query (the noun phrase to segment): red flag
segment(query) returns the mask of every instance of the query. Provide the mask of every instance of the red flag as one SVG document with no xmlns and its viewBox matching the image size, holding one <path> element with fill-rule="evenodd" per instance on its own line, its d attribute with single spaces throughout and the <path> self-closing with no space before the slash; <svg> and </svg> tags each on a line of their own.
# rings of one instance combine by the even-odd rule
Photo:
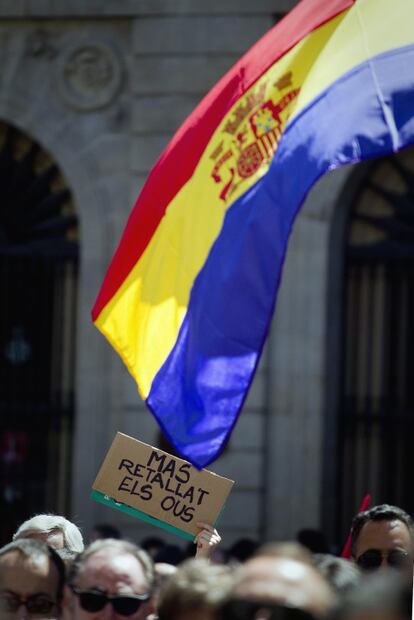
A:
<svg viewBox="0 0 414 620">
<path fill-rule="evenodd" d="M 350 559 L 352 555 L 351 550 L 352 541 L 351 532 L 350 532 L 344 547 L 341 554 L 341 558 Z M 367 493 L 364 497 L 358 510 L 358 513 L 366 510 L 370 507 L 371 503 L 371 495 Z"/>
</svg>

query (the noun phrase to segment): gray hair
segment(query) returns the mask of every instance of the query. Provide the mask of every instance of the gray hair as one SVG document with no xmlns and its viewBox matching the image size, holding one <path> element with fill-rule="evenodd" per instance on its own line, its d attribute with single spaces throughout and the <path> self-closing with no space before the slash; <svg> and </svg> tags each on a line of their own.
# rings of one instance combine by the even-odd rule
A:
<svg viewBox="0 0 414 620">
<path fill-rule="evenodd" d="M 185 561 L 169 578 L 161 590 L 158 611 L 158 620 L 173 620 L 184 612 L 194 612 L 200 610 L 216 610 L 228 595 L 233 581 L 231 570 L 228 566 L 212 565 L 206 560 L 198 559 L 193 559 Z"/>
<path fill-rule="evenodd" d="M 40 532 L 49 533 L 54 530 L 58 530 L 62 532 L 64 540 L 65 550 L 69 554 L 60 553 L 61 556 L 73 557 L 73 555 L 84 551 L 84 545 L 82 535 L 78 527 L 66 518 L 62 516 L 51 514 L 39 514 L 25 521 L 18 529 L 13 536 L 13 540 L 17 540 L 27 538 L 29 534 Z"/>
<path fill-rule="evenodd" d="M 41 541 L 30 539 L 19 539 L 21 540 L 16 540 L 0 548 L 0 558 L 1 558 L 8 554 L 16 551 L 32 562 L 37 563 L 44 558 L 48 558 L 55 567 L 58 573 L 58 579 L 57 598 L 59 601 L 62 597 L 65 580 L 65 565 L 62 559 L 56 551 L 45 543 Z"/>
<path fill-rule="evenodd" d="M 74 559 L 70 566 L 67 580 L 69 584 L 73 582 L 73 580 L 81 571 L 88 558 L 97 553 L 104 550 L 112 550 L 114 555 L 129 554 L 136 558 L 142 567 L 150 592 L 154 590 L 155 580 L 154 565 L 149 555 L 143 550 L 133 543 L 124 540 L 114 539 L 98 539 L 90 544 L 85 550 Z"/>
<path fill-rule="evenodd" d="M 342 596 L 354 587 L 359 584 L 361 577 L 361 573 L 357 565 L 349 560 L 329 554 L 314 554 L 313 558 L 314 564 L 334 589 L 336 593 Z"/>
</svg>

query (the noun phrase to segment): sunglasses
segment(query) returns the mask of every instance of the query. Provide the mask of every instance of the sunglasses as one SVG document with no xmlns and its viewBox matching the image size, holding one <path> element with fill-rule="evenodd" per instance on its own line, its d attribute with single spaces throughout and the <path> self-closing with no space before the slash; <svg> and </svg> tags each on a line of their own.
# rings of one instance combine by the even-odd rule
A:
<svg viewBox="0 0 414 620">
<path fill-rule="evenodd" d="M 268 620 L 314 620 L 313 615 L 306 611 L 301 609 L 280 604 L 274 604 L 265 602 L 261 602 L 245 599 L 230 599 L 222 605 L 219 616 L 220 620 L 254 620 L 262 616 Z"/>
<path fill-rule="evenodd" d="M 116 613 L 120 615 L 129 616 L 135 613 L 143 603 L 147 602 L 150 598 L 150 594 L 128 596 L 120 595 L 108 595 L 97 590 L 83 590 L 71 585 L 71 589 L 78 598 L 82 609 L 88 612 L 93 613 L 100 611 L 104 608 L 107 603 L 111 603 Z"/>
<path fill-rule="evenodd" d="M 13 613 L 17 612 L 20 606 L 24 606 L 29 614 L 47 614 L 51 613 L 56 604 L 56 602 L 49 599 L 42 594 L 35 594 L 24 600 L 17 595 L 10 592 L 11 593 L 5 592 L 0 593 L 0 611 L 9 613 Z"/>
<path fill-rule="evenodd" d="M 357 558 L 356 562 L 359 567 L 364 570 L 377 570 L 381 565 L 384 556 L 386 558 L 388 566 L 398 569 L 404 568 L 408 566 L 412 560 L 410 554 L 404 551 L 396 549 L 384 553 L 377 549 L 372 549 L 366 551 Z"/>
</svg>

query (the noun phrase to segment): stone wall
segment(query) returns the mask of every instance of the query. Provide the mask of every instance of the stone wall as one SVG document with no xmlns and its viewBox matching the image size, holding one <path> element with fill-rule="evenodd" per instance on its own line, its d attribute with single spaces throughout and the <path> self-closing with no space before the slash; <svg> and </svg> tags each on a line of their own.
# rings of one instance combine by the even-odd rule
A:
<svg viewBox="0 0 414 620">
<path fill-rule="evenodd" d="M 62 169 L 74 195 L 80 221 L 81 264 L 78 315 L 77 409 L 73 477 L 73 517 L 88 531 L 95 521 L 116 521 L 113 512 L 89 500 L 90 485 L 117 429 L 152 443 L 158 441 L 158 428 L 138 397 L 134 384 L 114 352 L 90 323 L 90 309 L 133 202 L 153 164 L 181 122 L 222 74 L 295 2 L 286 0 L 208 0 L 38 0 L 0 0 L 0 118 L 20 127 L 46 147 Z M 227 545 L 242 536 L 269 538 L 292 537 L 298 528 L 319 524 L 324 377 L 326 269 L 331 208 L 344 177 L 335 174 L 316 189 L 298 220 L 290 246 L 269 345 L 228 448 L 212 469 L 238 481 L 221 521 L 220 530 Z M 125 533 L 137 540 L 154 531 L 120 515 L 115 516 Z"/>
</svg>

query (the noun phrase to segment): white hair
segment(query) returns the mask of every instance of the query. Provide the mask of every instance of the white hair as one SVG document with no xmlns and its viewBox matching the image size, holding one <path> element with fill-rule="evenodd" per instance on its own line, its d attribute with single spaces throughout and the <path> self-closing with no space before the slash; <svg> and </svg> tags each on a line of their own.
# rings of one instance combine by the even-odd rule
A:
<svg viewBox="0 0 414 620">
<path fill-rule="evenodd" d="M 82 535 L 78 527 L 66 518 L 62 516 L 51 514 L 39 514 L 25 521 L 18 529 L 13 536 L 13 540 L 23 539 L 33 533 L 40 532 L 49 533 L 55 530 L 61 531 L 63 535 L 65 549 L 75 554 L 82 552 L 84 548 Z"/>
</svg>

